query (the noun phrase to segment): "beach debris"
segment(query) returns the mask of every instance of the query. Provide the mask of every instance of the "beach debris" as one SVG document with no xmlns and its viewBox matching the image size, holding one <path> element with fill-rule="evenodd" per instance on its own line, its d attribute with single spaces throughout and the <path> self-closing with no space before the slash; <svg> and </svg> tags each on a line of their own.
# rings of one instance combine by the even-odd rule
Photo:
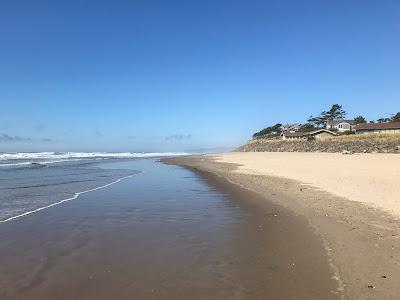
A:
<svg viewBox="0 0 400 300">
<path fill-rule="evenodd" d="M 272 216 L 276 217 L 279 215 L 275 214 Z"/>
<path fill-rule="evenodd" d="M 387 276 L 386 275 L 382 275 L 381 278 L 385 278 L 386 280 Z"/>
<path fill-rule="evenodd" d="M 354 153 L 353 152 L 348 150 L 344 150 L 343 149 L 342 154 L 346 155 L 350 155 Z"/>
<path fill-rule="evenodd" d="M 366 286 L 371 289 L 375 289 L 375 286 L 371 285 Z"/>
</svg>

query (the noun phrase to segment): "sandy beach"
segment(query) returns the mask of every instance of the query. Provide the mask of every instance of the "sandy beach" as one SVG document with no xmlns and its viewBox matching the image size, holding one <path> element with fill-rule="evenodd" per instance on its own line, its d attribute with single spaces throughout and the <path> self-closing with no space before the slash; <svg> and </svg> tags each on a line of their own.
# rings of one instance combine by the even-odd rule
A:
<svg viewBox="0 0 400 300">
<path fill-rule="evenodd" d="M 350 155 L 319 153 L 227 153 L 221 154 L 175 158 L 168 161 L 197 171 L 216 174 L 230 182 L 263 195 L 265 201 L 277 204 L 305 217 L 318 235 L 322 237 L 331 266 L 343 292 L 343 299 L 397 299 L 400 292 L 400 249 L 399 220 L 400 206 L 398 202 L 400 198 L 400 156 L 385 154 L 370 154 Z"/>
<path fill-rule="evenodd" d="M 241 153 L 230 153 L 214 156 L 217 162 L 240 164 L 235 172 L 246 174 L 276 176 L 295 180 L 311 186 L 351 200 L 360 202 L 392 212 L 400 216 L 400 155 L 392 154 L 364 154 L 344 155 L 337 153 L 268 153 L 245 152 Z"/>
</svg>

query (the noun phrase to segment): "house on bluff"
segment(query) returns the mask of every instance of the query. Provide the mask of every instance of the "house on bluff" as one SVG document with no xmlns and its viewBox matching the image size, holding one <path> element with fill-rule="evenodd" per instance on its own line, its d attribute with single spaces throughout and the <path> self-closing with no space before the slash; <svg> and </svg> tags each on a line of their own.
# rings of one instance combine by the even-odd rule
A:
<svg viewBox="0 0 400 300">
<path fill-rule="evenodd" d="M 354 131 L 355 131 L 356 122 L 353 120 L 328 120 L 326 123 L 325 128 L 328 130 L 335 130 L 339 132 Z"/>
<path fill-rule="evenodd" d="M 337 134 L 337 133 L 324 129 L 320 129 L 318 130 L 306 132 L 282 132 L 281 135 L 282 140 L 306 140 L 312 138 L 319 139 L 323 139 L 329 137 L 338 135 Z"/>
</svg>

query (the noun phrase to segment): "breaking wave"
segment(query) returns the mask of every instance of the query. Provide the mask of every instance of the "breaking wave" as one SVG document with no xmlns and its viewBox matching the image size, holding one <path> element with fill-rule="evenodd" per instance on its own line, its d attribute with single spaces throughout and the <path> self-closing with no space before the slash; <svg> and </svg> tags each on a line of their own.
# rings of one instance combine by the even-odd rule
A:
<svg viewBox="0 0 400 300">
<path fill-rule="evenodd" d="M 6 167 L 30 165 L 36 163 L 45 164 L 59 163 L 59 162 L 83 160 L 110 159 L 146 158 L 147 158 L 187 155 L 187 153 L 181 152 L 121 152 L 117 153 L 113 152 L 18 152 L 14 153 L 0 153 L 0 167 Z"/>
</svg>

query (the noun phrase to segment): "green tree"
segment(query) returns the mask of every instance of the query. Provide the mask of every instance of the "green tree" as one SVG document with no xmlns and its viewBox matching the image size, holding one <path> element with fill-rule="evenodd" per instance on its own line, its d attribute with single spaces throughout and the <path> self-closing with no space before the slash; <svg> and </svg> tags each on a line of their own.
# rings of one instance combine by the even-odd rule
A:
<svg viewBox="0 0 400 300">
<path fill-rule="evenodd" d="M 354 118 L 354 121 L 357 123 L 355 124 L 367 123 L 367 120 L 362 116 L 356 116 L 358 117 Z"/>
<path fill-rule="evenodd" d="M 268 127 L 267 127 L 254 134 L 253 133 L 253 138 L 258 138 L 264 136 L 273 136 L 279 134 L 282 130 L 282 124 L 278 123 L 272 126 Z"/>
<path fill-rule="evenodd" d="M 397 112 L 396 114 L 392 116 L 392 121 L 395 122 L 400 122 L 400 112 Z"/>
<path fill-rule="evenodd" d="M 390 118 L 381 118 L 376 120 L 378 121 L 376 122 L 381 123 L 386 123 L 392 121 L 392 119 Z"/>
<path fill-rule="evenodd" d="M 312 131 L 316 129 L 314 125 L 311 123 L 307 123 L 303 125 L 302 125 L 298 131 L 301 132 L 305 132 Z"/>
<path fill-rule="evenodd" d="M 337 104 L 333 104 L 329 111 L 324 113 L 322 113 L 325 119 L 328 120 L 339 120 L 344 119 L 346 115 L 346 111 L 342 108 L 342 105 Z"/>
<path fill-rule="evenodd" d="M 317 127 L 319 127 L 324 126 L 327 121 L 332 120 L 338 120 L 343 119 L 346 115 L 346 113 L 342 106 L 342 105 L 337 104 L 333 104 L 331 108 L 327 111 L 323 111 L 320 115 L 315 117 L 311 116 L 307 121 Z"/>
<path fill-rule="evenodd" d="M 320 116 L 315 116 L 317 117 L 310 116 L 310 118 L 306 121 L 310 124 L 316 127 L 320 127 L 324 125 L 326 122 L 326 121 L 321 115 L 327 112 L 323 112 Z"/>
</svg>

